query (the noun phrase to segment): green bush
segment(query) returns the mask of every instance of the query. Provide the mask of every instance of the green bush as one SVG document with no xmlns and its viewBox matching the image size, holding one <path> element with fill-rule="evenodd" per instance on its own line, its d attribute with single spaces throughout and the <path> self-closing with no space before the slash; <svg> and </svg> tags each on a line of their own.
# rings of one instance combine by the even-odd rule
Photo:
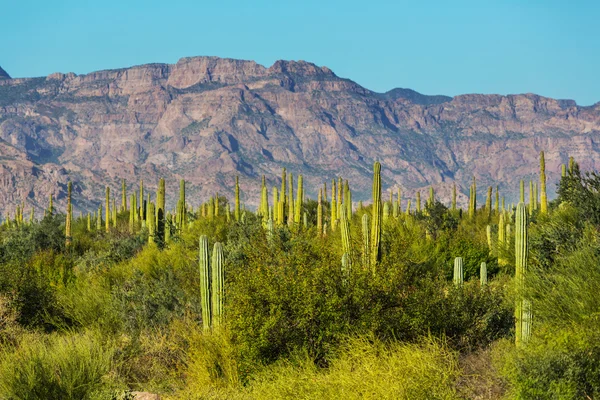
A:
<svg viewBox="0 0 600 400">
<path fill-rule="evenodd" d="M 92 333 L 81 334 L 57 335 L 42 337 L 34 334 L 25 336 L 15 349 L 9 348 L 2 351 L 0 367 L 0 398 L 13 399 L 89 399 L 92 394 L 103 387 L 103 377 L 110 371 L 114 348 L 110 343 L 106 343 Z"/>
</svg>

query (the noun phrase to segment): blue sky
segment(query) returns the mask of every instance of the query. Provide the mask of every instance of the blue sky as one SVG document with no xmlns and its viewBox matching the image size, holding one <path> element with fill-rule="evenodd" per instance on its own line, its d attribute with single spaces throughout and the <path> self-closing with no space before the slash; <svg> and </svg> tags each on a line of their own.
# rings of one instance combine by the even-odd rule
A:
<svg viewBox="0 0 600 400">
<path fill-rule="evenodd" d="M 396 87 L 411 88 L 426 94 L 499 93 L 503 94 L 532 92 L 551 97 L 576 99 L 583 106 L 600 101 L 600 1 L 575 0 L 570 2 L 553 0 L 460 1 L 303 0 L 299 1 L 233 0 L 196 1 L 112 0 L 61 0 L 50 2 L 43 0 L 0 0 L 0 65 L 13 77 L 43 76 L 55 72 L 87 73 L 92 71 L 155 62 L 173 63 L 183 56 L 208 55 L 255 60 L 268 67 L 278 59 L 305 60 L 330 67 L 337 75 L 351 79 L 372 90 L 383 92 Z"/>
</svg>

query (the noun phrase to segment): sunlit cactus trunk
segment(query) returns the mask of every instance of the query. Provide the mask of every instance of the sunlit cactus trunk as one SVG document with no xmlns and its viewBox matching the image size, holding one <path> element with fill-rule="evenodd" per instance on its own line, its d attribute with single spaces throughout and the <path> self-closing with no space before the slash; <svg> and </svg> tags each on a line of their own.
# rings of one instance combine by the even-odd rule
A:
<svg viewBox="0 0 600 400">
<path fill-rule="evenodd" d="M 317 232 L 319 236 L 322 236 L 323 232 L 323 213 L 322 194 L 322 190 L 320 189 L 318 194 L 317 213 Z"/>
<path fill-rule="evenodd" d="M 456 211 L 457 205 L 457 195 L 456 188 L 456 184 L 455 182 L 453 183 L 452 198 L 451 209 L 452 211 Z"/>
<path fill-rule="evenodd" d="M 381 166 L 379 162 L 374 162 L 374 168 L 372 198 L 373 202 L 372 207 L 372 214 L 371 237 L 370 266 L 374 274 L 375 273 L 376 267 L 381 257 L 381 240 L 382 218 L 381 189 Z"/>
<path fill-rule="evenodd" d="M 370 267 L 370 239 L 369 218 L 369 214 L 363 214 L 362 219 L 362 229 L 363 243 L 362 260 L 363 268 L 367 271 Z"/>
<path fill-rule="evenodd" d="M 453 280 L 455 287 L 462 287 L 464 279 L 463 262 L 463 261 L 462 257 L 456 257 L 454 261 L 454 269 Z"/>
<path fill-rule="evenodd" d="M 335 227 L 335 222 L 337 219 L 337 211 L 336 190 L 336 184 L 334 179 L 332 179 L 331 197 L 330 208 L 330 222 L 332 231 L 335 231 L 336 225 Z"/>
<path fill-rule="evenodd" d="M 157 192 L 156 196 L 155 213 L 152 215 L 155 217 L 156 221 L 155 227 L 156 231 L 156 239 L 161 242 L 164 241 L 165 223 L 165 215 L 166 211 L 165 206 L 165 198 L 166 194 L 165 181 L 163 178 L 160 178 Z"/>
<path fill-rule="evenodd" d="M 547 213 L 548 205 L 546 185 L 545 162 L 544 152 L 542 150 L 540 153 L 540 187 L 541 195 L 540 212 L 543 214 Z"/>
<path fill-rule="evenodd" d="M 482 262 L 480 266 L 480 282 L 481 286 L 485 286 L 486 285 L 488 281 L 487 270 L 487 264 L 484 262 Z"/>
<path fill-rule="evenodd" d="M 240 203 L 240 195 L 239 178 L 240 177 L 236 176 L 235 185 L 235 202 L 234 215 L 236 222 L 240 221 L 241 214 Z M 275 190 L 275 197 L 277 192 Z"/>
<path fill-rule="evenodd" d="M 421 212 L 421 202 L 420 191 L 417 191 L 416 194 L 416 212 Z"/>
<path fill-rule="evenodd" d="M 125 179 L 122 179 L 122 197 L 121 202 L 122 200 L 121 207 L 121 212 L 123 212 L 127 211 L 127 205 L 126 184 Z"/>
<path fill-rule="evenodd" d="M 207 235 L 202 235 L 199 240 L 199 261 L 200 283 L 201 306 L 202 314 L 202 322 L 204 331 L 209 331 L 211 327 L 211 311 L 212 307 L 211 300 L 211 273 L 210 266 L 209 245 Z"/>
<path fill-rule="evenodd" d="M 72 205 L 71 201 L 72 191 L 72 183 L 73 182 L 69 181 L 67 187 L 68 185 L 67 194 L 67 211 L 65 227 L 66 247 L 70 245 L 72 241 Z"/>
<path fill-rule="evenodd" d="M 110 230 L 110 189 L 107 185 L 106 189 L 105 208 L 106 206 L 105 213 L 105 231 L 108 233 Z"/>
<path fill-rule="evenodd" d="M 304 193 L 303 192 L 303 176 L 299 174 L 297 185 L 296 202 L 294 212 L 294 223 L 296 227 L 300 227 L 302 211 Z"/>
<path fill-rule="evenodd" d="M 213 329 L 218 328 L 222 323 L 224 304 L 224 260 L 222 244 L 218 242 L 214 244 L 211 263 L 212 285 L 211 283 L 212 301 L 212 325 Z"/>
<path fill-rule="evenodd" d="M 293 180 L 293 175 L 294 174 L 290 173 L 288 175 L 289 179 L 288 190 L 288 196 L 287 200 L 288 206 L 288 214 L 287 223 L 288 227 L 292 227 L 294 224 L 294 203 Z"/>
<path fill-rule="evenodd" d="M 515 280 L 517 287 L 517 292 L 518 296 L 515 309 L 516 329 L 516 344 L 519 345 L 527 343 L 531 334 L 531 303 L 525 298 L 524 287 L 524 283 L 527 269 L 528 259 L 528 238 L 527 215 L 524 203 L 520 202 L 517 206 L 515 221 Z"/>
<path fill-rule="evenodd" d="M 148 230 L 148 240 L 149 244 L 153 244 L 155 243 L 156 235 L 156 227 L 155 208 L 154 203 L 150 202 L 148 204 L 147 224 Z"/>
</svg>

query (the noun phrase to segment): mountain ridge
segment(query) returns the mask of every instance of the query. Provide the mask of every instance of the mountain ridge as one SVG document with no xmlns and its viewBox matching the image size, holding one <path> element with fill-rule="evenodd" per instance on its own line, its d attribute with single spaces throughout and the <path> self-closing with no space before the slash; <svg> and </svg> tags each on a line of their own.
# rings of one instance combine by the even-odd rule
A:
<svg viewBox="0 0 600 400">
<path fill-rule="evenodd" d="M 600 106 L 580 107 L 574 101 L 553 99 L 533 94 L 501 95 L 469 94 L 454 96 L 427 96 L 409 89 L 397 88 L 382 94 L 370 90 L 323 67 L 304 61 L 277 61 L 268 68 L 253 61 L 205 57 L 186 57 L 173 64 L 154 63 L 119 69 L 97 71 L 82 75 L 57 73 L 38 78 L 0 80 L 0 203 L 4 212 L 24 200 L 41 211 L 50 193 L 62 204 L 67 179 L 75 181 L 76 209 L 94 210 L 102 200 L 105 184 L 118 189 L 120 177 L 127 179 L 130 191 L 141 178 L 150 189 L 160 177 L 166 177 L 173 196 L 167 202 L 173 207 L 179 178 L 189 181 L 190 203 L 195 205 L 217 192 L 232 195 L 234 176 L 239 174 L 248 204 L 257 204 L 261 174 L 266 174 L 270 186 L 277 185 L 281 167 L 303 174 L 308 193 L 314 197 L 318 185 L 339 175 L 349 179 L 358 199 L 369 197 L 372 161 L 382 161 L 384 188 L 402 187 L 407 197 L 432 184 L 442 199 L 449 200 L 452 182 L 456 181 L 461 192 L 459 201 L 464 201 L 472 174 L 478 177 L 480 189 L 498 182 L 509 200 L 514 199 L 519 179 L 535 177 L 539 151 L 545 149 L 549 183 L 558 180 L 561 165 L 573 154 L 586 168 L 595 168 L 599 158 L 596 143 L 600 125 Z"/>
</svg>

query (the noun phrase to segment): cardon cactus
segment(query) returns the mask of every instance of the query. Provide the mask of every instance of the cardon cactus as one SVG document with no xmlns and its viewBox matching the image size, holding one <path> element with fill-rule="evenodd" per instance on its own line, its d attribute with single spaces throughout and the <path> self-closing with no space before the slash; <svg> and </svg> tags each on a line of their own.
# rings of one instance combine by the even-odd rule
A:
<svg viewBox="0 0 600 400">
<path fill-rule="evenodd" d="M 234 215 L 236 222 L 240 221 L 241 214 L 240 203 L 240 195 L 239 178 L 240 177 L 236 176 L 235 183 L 235 202 Z M 276 191 L 274 192 L 274 196 L 278 196 Z M 275 201 L 274 205 L 278 204 Z"/>
<path fill-rule="evenodd" d="M 68 247 L 71 243 L 72 239 L 72 206 L 71 202 L 72 188 L 72 182 L 68 182 L 67 206 L 67 211 L 65 228 L 66 244 Z"/>
<path fill-rule="evenodd" d="M 156 198 L 155 211 L 156 225 L 156 236 L 160 241 L 164 241 L 165 219 L 166 208 L 165 207 L 165 195 L 166 197 L 165 180 L 162 178 L 160 178 Z"/>
<path fill-rule="evenodd" d="M 524 283 L 527 269 L 528 257 L 528 239 L 527 214 L 524 203 L 520 202 L 517 206 L 515 220 L 515 280 L 517 287 L 518 298 L 516 304 L 515 310 L 516 328 L 516 344 L 520 345 L 528 342 L 531 332 L 531 305 L 528 300 L 524 298 Z"/>
<path fill-rule="evenodd" d="M 488 246 L 490 254 L 493 254 L 494 252 L 492 229 L 492 227 L 491 225 L 487 225 L 486 228 L 486 234 Z"/>
<path fill-rule="evenodd" d="M 454 261 L 454 269 L 453 280 L 455 287 L 461 287 L 463 284 L 464 277 L 463 266 L 463 261 L 462 257 L 456 257 Z"/>
<path fill-rule="evenodd" d="M 451 209 L 452 211 L 456 211 L 457 201 L 456 184 L 454 181 L 453 185 L 452 198 L 452 202 Z"/>
<path fill-rule="evenodd" d="M 332 231 L 335 231 L 335 222 L 337 218 L 337 212 L 336 207 L 337 209 L 336 192 L 336 183 L 334 179 L 332 179 L 331 197 L 330 210 L 331 216 L 330 214 L 330 219 Z"/>
<path fill-rule="evenodd" d="M 130 198 L 130 202 L 131 208 L 129 215 L 129 230 L 132 235 L 135 231 L 135 216 L 134 218 L 135 212 L 135 194 L 131 194 Z"/>
<path fill-rule="evenodd" d="M 99 231 L 101 229 L 102 225 L 102 205 L 100 204 L 97 214 L 96 219 L 96 229 Z"/>
<path fill-rule="evenodd" d="M 382 218 L 381 189 L 381 166 L 379 162 L 374 162 L 374 168 L 372 198 L 373 202 L 372 207 L 371 241 L 370 258 L 371 256 L 370 265 L 371 269 L 375 272 L 376 267 L 381 257 L 381 240 Z"/>
<path fill-rule="evenodd" d="M 322 194 L 322 190 L 320 189 L 318 194 L 317 215 L 317 231 L 319 236 L 321 236 L 323 231 L 323 215 Z"/>
<path fill-rule="evenodd" d="M 299 174 L 297 185 L 296 202 L 294 212 L 294 222 L 296 227 L 300 227 L 302 211 L 303 201 L 303 176 Z"/>
<path fill-rule="evenodd" d="M 140 180 L 139 202 L 139 216 L 142 221 L 145 221 L 146 211 L 146 204 L 144 200 L 144 189 L 143 180 Z"/>
<path fill-rule="evenodd" d="M 344 282 L 347 282 L 347 280 L 349 276 L 351 268 L 350 261 L 350 257 L 348 253 L 344 253 L 341 260 L 343 277 L 344 277 Z"/>
<path fill-rule="evenodd" d="M 352 195 L 347 179 L 345 182 L 345 194 L 344 201 L 346 208 L 346 214 L 349 221 L 352 219 Z"/>
<path fill-rule="evenodd" d="M 108 232 L 110 231 L 110 221 L 111 217 L 110 212 L 110 189 L 107 185 L 106 189 L 105 208 L 106 206 L 105 213 L 105 231 Z"/>
<path fill-rule="evenodd" d="M 387 202 L 385 202 L 383 206 L 383 221 L 384 223 L 388 221 L 390 213 L 389 207 L 389 203 Z"/>
<path fill-rule="evenodd" d="M 224 303 L 224 267 L 223 265 L 224 261 L 222 243 L 216 242 L 213 248 L 211 268 L 212 278 L 211 286 L 212 296 L 212 324 L 213 328 L 218 328 L 222 323 Z"/>
<path fill-rule="evenodd" d="M 207 235 L 202 235 L 199 240 L 199 261 L 200 283 L 201 306 L 202 312 L 202 322 L 204 331 L 210 330 L 211 324 L 211 311 L 212 307 L 211 300 L 211 276 L 209 252 L 209 245 Z"/>
<path fill-rule="evenodd" d="M 547 213 L 548 202 L 547 201 L 546 181 L 545 166 L 545 160 L 544 153 L 542 150 L 540 153 L 540 185 L 541 197 L 540 212 L 543 214 Z"/>
<path fill-rule="evenodd" d="M 126 184 L 125 179 L 122 179 L 122 197 L 121 202 L 122 200 L 121 207 L 121 212 L 123 212 L 127 211 L 127 205 Z"/>
<path fill-rule="evenodd" d="M 487 275 L 487 266 L 486 262 L 482 262 L 480 266 L 480 282 L 481 286 L 482 286 L 486 285 L 488 280 Z"/>
<path fill-rule="evenodd" d="M 295 211 L 294 205 L 294 201 L 293 178 L 293 174 L 289 172 L 288 177 L 289 175 L 288 196 L 287 200 L 288 206 L 288 214 L 287 225 L 291 228 L 294 224 L 294 209 Z"/>
<path fill-rule="evenodd" d="M 147 218 L 148 236 L 148 240 L 150 244 L 156 243 L 155 242 L 156 231 L 156 227 L 155 208 L 154 203 L 150 202 L 149 201 L 147 210 L 148 212 Z"/>
<path fill-rule="evenodd" d="M 348 254 L 349 258 L 351 255 L 350 230 L 349 223 L 345 212 L 341 212 L 341 219 L 340 223 L 341 227 L 342 252 L 343 253 Z"/>
<path fill-rule="evenodd" d="M 369 269 L 370 261 L 370 241 L 369 218 L 369 214 L 363 214 L 362 219 L 362 225 L 363 245 L 362 260 L 364 269 L 367 270 Z"/>
<path fill-rule="evenodd" d="M 421 204 L 420 191 L 417 191 L 416 194 L 416 212 L 421 212 Z"/>
<path fill-rule="evenodd" d="M 506 261 L 504 257 L 505 252 L 507 247 L 506 243 L 506 239 L 505 230 L 506 229 L 505 222 L 505 216 L 503 211 L 499 216 L 498 233 L 498 264 L 502 266 L 502 265 L 506 265 Z"/>
</svg>

